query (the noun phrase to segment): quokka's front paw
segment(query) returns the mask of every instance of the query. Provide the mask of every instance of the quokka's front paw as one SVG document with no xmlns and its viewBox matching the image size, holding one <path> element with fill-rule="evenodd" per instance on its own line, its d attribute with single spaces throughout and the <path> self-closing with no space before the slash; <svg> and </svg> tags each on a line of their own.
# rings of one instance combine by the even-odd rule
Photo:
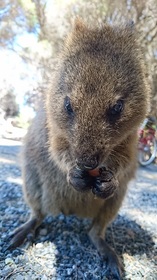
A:
<svg viewBox="0 0 157 280">
<path fill-rule="evenodd" d="M 90 175 L 87 171 L 79 169 L 80 168 L 75 167 L 74 168 L 70 170 L 68 175 L 70 184 L 74 187 L 77 191 L 84 192 L 88 191 L 92 189 L 93 183 L 94 178 L 90 176 Z"/>
<path fill-rule="evenodd" d="M 97 196 L 103 199 L 106 199 L 112 197 L 117 189 L 119 185 L 118 181 L 114 176 L 111 170 L 107 170 L 106 168 L 100 168 L 99 171 L 100 176 L 96 178 L 95 183 L 92 189 L 92 192 Z"/>
</svg>

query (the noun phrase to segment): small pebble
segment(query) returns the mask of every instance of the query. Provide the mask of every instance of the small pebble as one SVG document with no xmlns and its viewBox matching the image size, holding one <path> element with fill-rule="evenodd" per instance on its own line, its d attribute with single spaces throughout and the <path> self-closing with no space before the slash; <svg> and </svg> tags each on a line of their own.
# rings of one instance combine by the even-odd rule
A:
<svg viewBox="0 0 157 280">
<path fill-rule="evenodd" d="M 71 275 L 73 270 L 70 268 L 69 268 L 65 271 L 67 271 L 67 275 L 70 276 Z"/>
<path fill-rule="evenodd" d="M 17 274 L 15 279 L 18 280 L 24 280 L 25 278 L 25 277 L 19 274 Z"/>
<path fill-rule="evenodd" d="M 12 258 L 6 258 L 5 260 L 5 264 L 8 265 L 9 264 L 13 264 L 14 262 Z"/>
<path fill-rule="evenodd" d="M 40 231 L 40 235 L 45 236 L 47 235 L 47 229 L 41 229 Z"/>
<path fill-rule="evenodd" d="M 48 279 L 46 275 L 43 275 L 41 278 L 41 280 L 47 280 Z"/>
<path fill-rule="evenodd" d="M 43 248 L 43 243 L 37 243 L 36 246 L 36 248 L 41 249 L 39 248 Z"/>
</svg>

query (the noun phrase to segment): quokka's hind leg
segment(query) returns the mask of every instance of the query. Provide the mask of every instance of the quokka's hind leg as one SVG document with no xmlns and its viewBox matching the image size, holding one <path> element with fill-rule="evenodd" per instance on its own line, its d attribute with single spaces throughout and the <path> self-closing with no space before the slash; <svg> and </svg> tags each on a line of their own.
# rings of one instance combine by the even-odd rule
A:
<svg viewBox="0 0 157 280">
<path fill-rule="evenodd" d="M 9 248 L 14 248 L 20 246 L 28 236 L 29 235 L 34 235 L 36 230 L 40 225 L 42 221 L 45 216 L 46 215 L 42 213 L 42 200 L 41 202 L 42 196 L 42 191 L 41 186 L 39 183 L 39 179 L 35 168 L 30 162 L 24 166 L 23 175 L 23 179 L 24 181 L 23 186 L 23 190 L 26 202 L 27 202 L 30 207 L 32 211 L 31 210 L 32 213 L 29 220 L 23 225 L 16 230 L 13 234 L 13 238 L 12 238 L 10 243 Z"/>
<path fill-rule="evenodd" d="M 114 279 L 121 280 L 121 275 L 123 270 L 123 266 L 121 262 L 115 252 L 107 243 L 104 238 L 105 234 L 106 228 L 116 215 L 121 204 L 125 191 L 122 190 L 122 192 L 111 198 L 105 201 L 104 204 L 96 217 L 93 222 L 93 224 L 90 231 L 89 232 L 89 236 L 91 240 L 106 263 L 106 272 L 104 276 L 109 277 L 109 279 Z"/>
</svg>

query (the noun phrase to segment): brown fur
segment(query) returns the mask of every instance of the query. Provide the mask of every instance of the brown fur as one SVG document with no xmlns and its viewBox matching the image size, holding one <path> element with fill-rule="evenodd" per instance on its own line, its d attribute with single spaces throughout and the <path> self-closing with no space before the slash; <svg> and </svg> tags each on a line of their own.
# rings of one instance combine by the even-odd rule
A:
<svg viewBox="0 0 157 280">
<path fill-rule="evenodd" d="M 136 168 L 137 144 L 137 129 L 147 113 L 149 100 L 149 93 L 143 62 L 134 32 L 130 26 L 110 26 L 106 24 L 102 27 L 92 29 L 87 27 L 81 21 L 77 19 L 74 29 L 67 39 L 49 90 L 38 113 L 29 130 L 25 141 L 23 166 L 24 190 L 25 197 L 32 210 L 31 219 L 39 220 L 33 230 L 39 225 L 43 217 L 49 213 L 55 215 L 61 212 L 65 214 L 75 214 L 80 216 L 93 218 L 93 225 L 89 233 L 91 239 L 101 254 L 108 260 L 109 266 L 114 276 L 119 274 L 114 267 L 119 264 L 116 256 L 103 239 L 107 225 L 115 218 L 124 197 L 129 180 L 134 176 Z M 68 183 L 69 173 L 76 165 L 76 160 L 83 162 L 91 162 L 93 154 L 99 154 L 99 166 L 105 166 L 111 170 L 119 184 L 113 196 L 105 200 L 94 196 L 91 191 L 85 193 L 77 191 Z M 118 119 L 112 124 L 108 119 L 108 111 L 119 99 L 124 100 L 124 109 Z M 71 120 L 64 108 L 64 97 L 69 95 L 75 116 Z"/>
</svg>

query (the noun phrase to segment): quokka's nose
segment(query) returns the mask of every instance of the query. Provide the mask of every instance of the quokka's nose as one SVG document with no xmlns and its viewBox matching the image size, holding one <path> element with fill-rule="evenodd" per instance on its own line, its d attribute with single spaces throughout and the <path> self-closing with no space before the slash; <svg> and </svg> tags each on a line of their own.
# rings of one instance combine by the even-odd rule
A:
<svg viewBox="0 0 157 280">
<path fill-rule="evenodd" d="M 94 155 L 96 156 L 93 156 L 87 159 L 81 160 L 82 159 L 78 159 L 77 158 L 76 163 L 80 169 L 86 170 L 90 170 L 95 169 L 98 165 L 99 158 L 98 155 Z"/>
</svg>

